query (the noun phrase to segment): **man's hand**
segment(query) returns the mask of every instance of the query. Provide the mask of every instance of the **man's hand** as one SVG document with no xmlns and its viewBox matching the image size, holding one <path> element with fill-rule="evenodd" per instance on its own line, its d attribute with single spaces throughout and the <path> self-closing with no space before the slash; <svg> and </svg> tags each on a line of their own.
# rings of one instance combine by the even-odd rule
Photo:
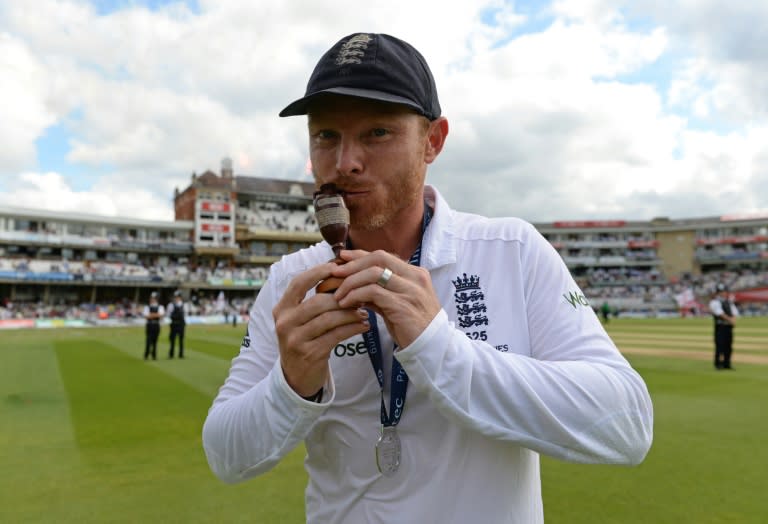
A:
<svg viewBox="0 0 768 524">
<path fill-rule="evenodd" d="M 440 304 L 432 285 L 431 277 L 426 269 L 412 265 L 392 254 L 380 250 L 373 252 L 356 250 L 341 252 L 341 257 L 348 263 L 331 268 L 334 276 L 343 277 L 344 281 L 333 295 L 341 307 L 355 307 L 360 304 L 365 304 L 383 317 L 390 333 L 400 347 L 407 347 L 424 331 L 441 309 Z M 385 268 L 391 269 L 392 275 L 384 287 L 377 283 L 381 277 Z"/>
<path fill-rule="evenodd" d="M 278 304 L 274 307 L 273 312 L 283 372 L 288 383 L 300 396 L 308 397 L 315 394 L 327 382 L 329 371 L 328 360 L 335 345 L 344 340 L 368 330 L 367 313 L 355 304 L 340 306 L 332 294 L 317 294 L 305 300 L 307 294 L 319 281 L 329 277 L 336 264 L 326 263 L 310 269 L 296 276 L 288 286 Z"/>
</svg>

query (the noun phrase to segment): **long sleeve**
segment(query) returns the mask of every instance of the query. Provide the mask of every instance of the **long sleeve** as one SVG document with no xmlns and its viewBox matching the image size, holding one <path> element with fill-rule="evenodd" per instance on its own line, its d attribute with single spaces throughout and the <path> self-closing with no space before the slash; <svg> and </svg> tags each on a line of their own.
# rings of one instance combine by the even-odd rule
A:
<svg viewBox="0 0 768 524">
<path fill-rule="evenodd" d="M 529 231 L 518 244 L 497 246 L 506 258 L 483 253 L 489 260 L 507 260 L 507 264 L 520 271 L 508 271 L 506 279 L 512 283 L 501 292 L 505 297 L 502 306 L 488 306 L 498 317 L 490 322 L 512 325 L 508 351 L 501 351 L 486 342 L 468 339 L 443 310 L 415 342 L 396 353 L 414 386 L 424 392 L 444 415 L 456 423 L 491 438 L 509 442 L 568 461 L 636 464 L 644 458 L 652 441 L 653 411 L 651 399 L 643 380 L 618 351 L 555 251 L 537 232 Z"/>
<path fill-rule="evenodd" d="M 241 346 L 240 354 L 233 359 L 229 375 L 214 401 L 203 426 L 203 445 L 209 465 L 214 473 L 225 482 L 238 482 L 268 471 L 305 438 L 314 423 L 322 414 L 333 399 L 333 381 L 325 386 L 324 403 L 307 402 L 290 389 L 282 373 L 271 314 L 274 283 L 268 280 L 267 285 L 258 296 L 251 312 L 247 333 Z"/>
<path fill-rule="evenodd" d="M 643 381 L 632 369 L 596 353 L 588 360 L 584 359 L 584 350 L 564 351 L 559 361 L 546 361 L 511 353 L 500 353 L 484 344 L 469 340 L 449 323 L 445 312 L 441 312 L 418 340 L 397 354 L 414 387 L 426 393 L 442 414 L 459 425 L 481 433 L 489 438 L 506 441 L 558 458 L 571 461 L 637 464 L 645 457 L 652 439 L 652 405 Z"/>
</svg>

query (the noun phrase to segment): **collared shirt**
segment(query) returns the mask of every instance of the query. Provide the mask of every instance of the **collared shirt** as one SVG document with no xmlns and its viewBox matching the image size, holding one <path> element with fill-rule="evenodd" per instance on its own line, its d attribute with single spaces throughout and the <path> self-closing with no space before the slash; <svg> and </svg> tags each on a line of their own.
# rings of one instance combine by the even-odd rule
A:
<svg viewBox="0 0 768 524">
<path fill-rule="evenodd" d="M 151 319 L 147 319 L 147 324 L 160 324 L 161 321 L 165 314 L 165 310 L 163 306 L 159 304 L 149 304 L 144 306 L 142 314 L 145 319 L 151 313 L 157 313 L 161 316 L 159 318 Z"/>
<path fill-rule="evenodd" d="M 436 213 L 424 237 L 421 266 L 429 270 L 442 309 L 413 343 L 395 354 L 410 378 L 406 409 L 398 428 L 402 444 L 402 465 L 393 477 L 384 477 L 377 471 L 374 448 L 379 432 L 380 392 L 361 335 L 340 343 L 332 350 L 329 363 L 331 375 L 321 404 L 304 401 L 287 385 L 281 366 L 271 310 L 296 274 L 331 258 L 330 247 L 324 242 L 287 256 L 275 264 L 252 309 L 246 338 L 209 412 L 203 431 L 203 443 L 211 469 L 225 481 L 236 482 L 266 472 L 303 440 L 308 454 L 305 464 L 310 479 L 306 492 L 307 523 L 456 522 L 531 523 L 543 522 L 539 453 L 574 462 L 638 464 L 647 453 L 652 437 L 652 403 L 645 384 L 617 350 L 556 251 L 529 223 L 514 218 L 494 219 L 452 211 L 434 188 L 427 186 L 425 194 Z M 382 348 L 392 347 L 391 338 L 381 321 Z"/>
<path fill-rule="evenodd" d="M 185 324 L 185 320 L 184 303 L 182 302 L 176 303 L 175 301 L 169 303 L 166 309 L 167 314 L 170 319 L 172 324 L 180 325 Z"/>
<path fill-rule="evenodd" d="M 721 318 L 721 315 L 726 314 L 724 307 L 723 301 L 717 298 L 713 298 L 709 304 L 709 310 L 715 319 L 715 323 L 719 325 L 732 325 L 725 320 Z M 740 315 L 736 306 L 732 301 L 725 299 L 729 308 L 728 316 L 737 317 Z"/>
</svg>

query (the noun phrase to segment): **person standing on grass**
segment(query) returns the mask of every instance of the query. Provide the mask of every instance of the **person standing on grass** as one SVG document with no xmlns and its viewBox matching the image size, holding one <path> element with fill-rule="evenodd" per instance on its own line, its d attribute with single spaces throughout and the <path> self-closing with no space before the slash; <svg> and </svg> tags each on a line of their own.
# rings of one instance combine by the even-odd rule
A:
<svg viewBox="0 0 768 524">
<path fill-rule="evenodd" d="M 556 251 L 529 223 L 514 218 L 494 219 L 453 211 L 434 186 L 425 185 L 426 169 L 442 151 L 448 132 L 430 69 L 421 54 L 408 43 L 385 34 L 356 33 L 340 40 L 321 58 L 309 80 L 305 96 L 285 107 L 280 116 L 307 115 L 310 159 L 317 188 L 331 183 L 341 190 L 350 216 L 348 247 L 340 252 L 342 266 L 329 261 L 334 253 L 326 241 L 285 256 L 275 264 L 251 311 L 247 334 L 203 425 L 203 445 L 211 470 L 225 482 L 238 482 L 269 471 L 303 441 L 307 452 L 306 523 L 539 523 L 543 521 L 539 453 L 574 462 L 636 464 L 643 460 L 652 442 L 653 407 L 644 381 L 617 350 Z M 315 293 L 315 284 L 332 276 L 344 279 L 334 293 Z"/>
<path fill-rule="evenodd" d="M 156 360 L 157 344 L 160 332 L 160 325 L 165 313 L 163 306 L 158 303 L 158 295 L 155 291 L 150 294 L 149 303 L 143 308 L 143 316 L 146 320 L 145 331 L 145 346 L 144 359 L 146 360 L 151 356 L 152 360 Z"/>
<path fill-rule="evenodd" d="M 604 301 L 600 308 L 601 313 L 604 323 L 608 323 L 610 319 L 611 309 L 609 303 L 606 301 Z"/>
<path fill-rule="evenodd" d="M 714 341 L 715 345 L 714 364 L 716 370 L 728 370 L 732 369 L 731 360 L 733 340 L 733 329 L 736 317 L 740 316 L 735 304 L 731 299 L 727 288 L 723 283 L 717 283 L 715 295 L 709 304 L 709 308 L 714 320 Z"/>
<path fill-rule="evenodd" d="M 178 338 L 179 348 L 179 358 L 183 359 L 184 355 L 185 315 L 183 298 L 181 292 L 177 290 L 174 293 L 173 301 L 168 305 L 167 312 L 170 319 L 170 331 L 169 340 L 170 344 L 168 358 L 174 359 L 175 343 Z"/>
</svg>

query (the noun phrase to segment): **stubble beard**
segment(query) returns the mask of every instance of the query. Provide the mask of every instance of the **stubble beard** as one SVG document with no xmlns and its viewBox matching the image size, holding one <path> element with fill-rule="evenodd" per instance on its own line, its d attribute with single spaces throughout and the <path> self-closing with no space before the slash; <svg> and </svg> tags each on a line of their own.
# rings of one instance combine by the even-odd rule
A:
<svg viewBox="0 0 768 524">
<path fill-rule="evenodd" d="M 410 206 L 421 197 L 423 184 L 415 174 L 411 174 L 399 184 L 395 183 L 386 185 L 387 193 L 387 198 L 373 208 L 360 205 L 350 207 L 350 226 L 356 229 L 369 232 L 379 230 L 390 224 L 400 211 Z"/>
</svg>

